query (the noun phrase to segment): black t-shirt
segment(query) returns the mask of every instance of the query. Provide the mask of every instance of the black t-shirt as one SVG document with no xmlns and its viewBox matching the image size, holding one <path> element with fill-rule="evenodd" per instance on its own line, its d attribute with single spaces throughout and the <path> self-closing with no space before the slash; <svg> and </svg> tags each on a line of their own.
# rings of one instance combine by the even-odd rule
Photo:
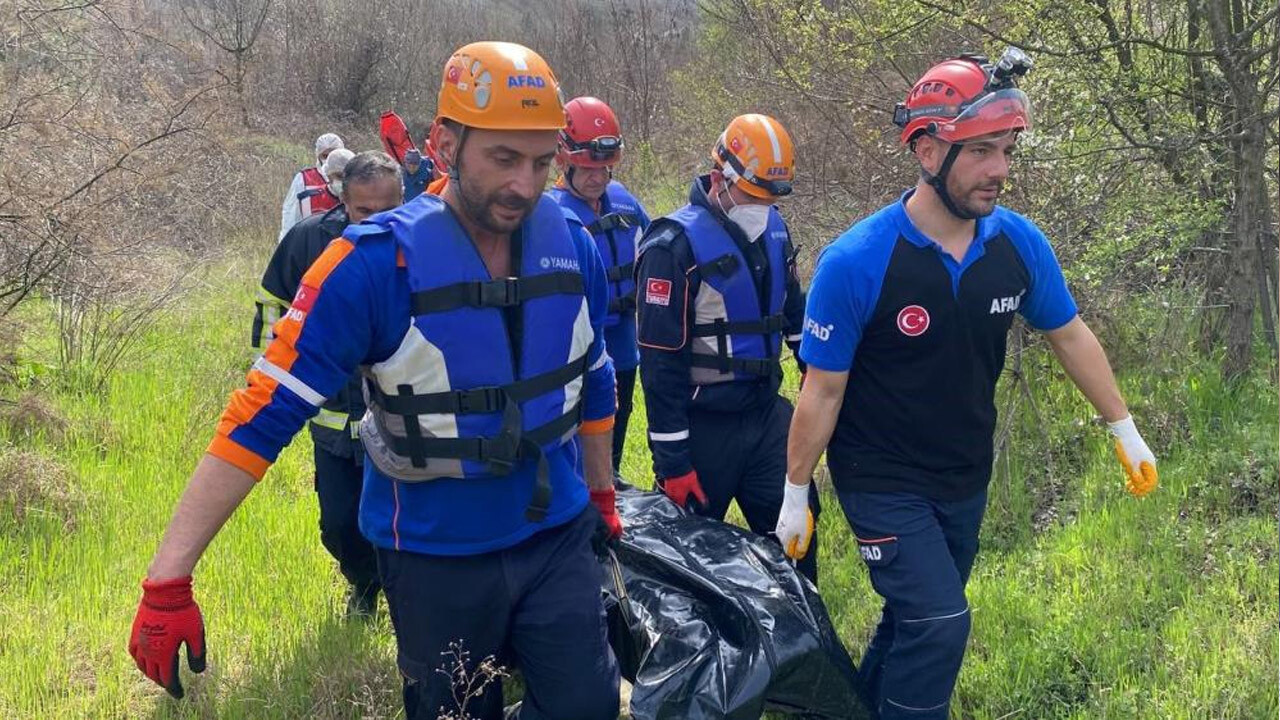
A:
<svg viewBox="0 0 1280 720">
<path fill-rule="evenodd" d="M 978 222 L 974 241 L 962 261 L 957 261 L 913 227 L 900 201 L 854 226 L 824 252 L 810 289 L 801 355 L 812 367 L 849 374 L 845 397 L 828 449 L 828 461 L 837 487 L 865 491 L 906 491 L 944 500 L 965 498 L 983 489 L 990 478 L 995 420 L 994 389 L 1004 364 L 1007 334 L 1017 311 L 1033 326 L 1046 331 L 1060 327 L 1075 317 L 1077 311 L 1049 245 L 1034 224 L 1003 208 Z"/>
</svg>

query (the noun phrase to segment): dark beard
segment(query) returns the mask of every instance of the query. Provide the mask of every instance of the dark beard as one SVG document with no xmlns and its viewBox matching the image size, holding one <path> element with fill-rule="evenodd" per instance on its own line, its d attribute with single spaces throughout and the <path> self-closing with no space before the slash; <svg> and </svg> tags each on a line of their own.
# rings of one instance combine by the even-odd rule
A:
<svg viewBox="0 0 1280 720">
<path fill-rule="evenodd" d="M 952 200 L 958 208 L 972 217 L 977 218 L 988 216 L 994 212 L 995 207 L 998 203 L 1000 197 L 999 192 L 1003 187 L 997 186 L 997 194 L 993 200 L 990 208 L 988 208 L 971 203 L 968 199 L 971 192 L 976 192 L 983 188 L 980 186 L 972 188 L 970 192 L 964 193 L 963 199 L 960 195 L 953 192 L 948 187 L 948 193 L 951 194 Z"/>
<path fill-rule="evenodd" d="M 527 201 L 519 196 L 511 193 L 496 192 L 483 196 L 467 187 L 465 181 L 459 183 L 458 196 L 464 211 L 473 223 L 488 232 L 496 234 L 506 234 L 515 230 L 532 212 L 535 201 Z M 497 220 L 492 211 L 495 206 L 521 209 L 520 218 L 513 227 L 504 226 Z"/>
</svg>

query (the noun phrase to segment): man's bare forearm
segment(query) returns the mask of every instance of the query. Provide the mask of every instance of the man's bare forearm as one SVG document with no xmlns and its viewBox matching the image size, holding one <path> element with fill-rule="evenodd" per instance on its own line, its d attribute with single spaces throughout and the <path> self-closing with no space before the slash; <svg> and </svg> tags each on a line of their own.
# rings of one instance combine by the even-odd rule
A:
<svg viewBox="0 0 1280 720">
<path fill-rule="evenodd" d="M 190 575 L 209 543 L 256 484 L 255 479 L 249 474 L 227 462 L 211 455 L 205 455 L 193 474 L 181 498 L 148 571 L 148 577 L 154 581 Z"/>
<path fill-rule="evenodd" d="M 1080 318 L 1076 318 L 1063 327 L 1046 334 L 1062 366 L 1070 378 L 1107 422 L 1115 422 L 1129 415 L 1127 406 L 1119 390 L 1111 367 L 1104 350 L 1094 334 Z"/>
<path fill-rule="evenodd" d="M 592 490 L 607 490 L 613 487 L 612 480 L 613 476 L 612 459 L 612 431 L 610 431 L 579 435 L 584 457 L 584 468 L 588 487 Z"/>
<path fill-rule="evenodd" d="M 809 482 L 820 456 L 827 446 L 834 429 L 843 401 L 847 373 L 832 373 L 810 368 L 807 374 L 805 383 L 798 397 L 789 432 L 787 463 L 789 481 L 799 485 Z"/>
</svg>

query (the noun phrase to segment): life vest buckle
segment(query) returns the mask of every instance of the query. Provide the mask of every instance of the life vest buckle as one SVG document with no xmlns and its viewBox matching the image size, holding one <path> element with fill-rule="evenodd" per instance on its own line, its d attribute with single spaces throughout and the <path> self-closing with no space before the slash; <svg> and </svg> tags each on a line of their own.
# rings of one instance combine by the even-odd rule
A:
<svg viewBox="0 0 1280 720">
<path fill-rule="evenodd" d="M 478 283 L 476 303 L 479 307 L 508 307 L 520 304 L 520 298 L 518 278 L 509 277 Z"/>
<path fill-rule="evenodd" d="M 456 414 L 472 414 L 494 412 L 502 409 L 505 405 L 504 395 L 501 388 L 491 386 L 457 392 L 457 407 Z"/>
<path fill-rule="evenodd" d="M 519 440 L 509 432 L 505 431 L 492 438 L 481 438 L 480 445 L 479 459 L 488 463 L 490 470 L 492 474 L 501 476 L 510 474 L 518 461 Z"/>
</svg>

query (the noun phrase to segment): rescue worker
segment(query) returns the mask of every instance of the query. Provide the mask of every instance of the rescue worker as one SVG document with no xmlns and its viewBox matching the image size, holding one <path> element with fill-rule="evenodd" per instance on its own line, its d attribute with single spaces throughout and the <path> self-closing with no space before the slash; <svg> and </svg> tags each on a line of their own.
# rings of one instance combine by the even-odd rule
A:
<svg viewBox="0 0 1280 720">
<path fill-rule="evenodd" d="M 328 179 L 323 172 L 324 163 L 330 152 L 345 146 L 341 138 L 333 133 L 326 133 L 319 136 L 315 143 L 316 165 L 299 170 L 294 176 L 283 200 L 281 212 L 281 227 L 277 241 L 281 240 L 291 227 L 303 219 L 317 213 L 322 213 L 338 205 L 340 201 L 328 188 Z"/>
<path fill-rule="evenodd" d="M 609 296 L 604 269 L 589 235 L 543 192 L 565 121 L 557 81 L 544 59 L 522 45 L 479 41 L 456 50 L 444 68 L 432 141 L 452 173 L 443 198 L 424 197 L 350 227 L 309 268 L 269 348 L 229 403 L 207 454 L 196 471 L 147 574 L 129 648 L 145 674 L 179 697 L 177 647 L 187 641 L 192 670 L 204 668 L 204 626 L 192 593 L 191 571 L 206 546 L 290 438 L 361 367 L 370 407 L 360 428 L 366 456 L 360 527 L 377 548 L 380 576 L 397 639 L 406 717 L 419 720 L 457 709 L 441 655 L 457 640 L 476 664 L 508 647 L 526 682 L 520 718 L 601 719 L 618 715 L 619 669 L 607 643 L 595 535 L 621 535 L 609 467 L 615 384 L 601 333 Z M 502 688 L 495 682 L 465 707 L 469 715 L 485 719 L 502 717 Z"/>
<path fill-rule="evenodd" d="M 309 424 L 314 450 L 314 485 L 320 508 L 319 524 L 322 544 L 339 563 L 339 569 L 349 584 L 345 613 L 351 618 L 369 618 L 374 614 L 379 588 L 375 552 L 371 543 L 361 534 L 358 524 L 364 453 L 359 440 L 358 430 L 365 408 L 358 372 L 336 395 L 327 399 Z M 273 324 L 288 312 L 291 298 L 295 296 L 304 274 L 333 239 L 340 236 L 349 223 L 359 223 L 376 213 L 401 205 L 400 166 L 382 151 L 372 151 L 354 155 L 347 149 L 336 149 L 326 159 L 326 174 L 343 203 L 321 215 L 314 215 L 296 224 L 278 245 L 262 277 L 251 341 L 257 351 L 265 352 L 273 339 Z"/>
<path fill-rule="evenodd" d="M 750 528 L 761 536 L 773 533 L 783 498 L 787 432 L 793 407 L 778 392 L 782 377 L 780 358 L 783 342 L 796 352 L 805 303 L 795 269 L 795 249 L 775 201 L 791 193 L 794 167 L 792 139 L 776 118 L 749 113 L 733 119 L 711 149 L 713 170 L 693 181 L 687 206 L 654 221 L 642 239 L 637 276 L 638 334 L 641 356 L 640 372 L 648 419 L 649 438 L 657 484 L 674 502 L 706 516 L 722 519 L 735 498 Z M 816 583 L 816 554 L 783 547 L 798 563 L 798 569 Z M 812 494 L 813 515 L 818 513 L 816 490 Z"/>
<path fill-rule="evenodd" d="M 801 355 L 809 367 L 790 429 L 787 498 L 776 531 L 785 541 L 804 535 L 803 498 L 820 454 L 825 448 L 834 485 L 876 591 L 884 598 L 883 614 L 860 665 L 859 678 L 869 706 L 883 719 L 945 719 L 972 623 L 964 589 L 977 551 L 993 457 L 994 391 L 1004 363 L 1007 334 L 1016 313 L 1045 336 L 1069 376 L 1110 426 L 1130 492 L 1141 497 L 1157 485 L 1156 459 L 1135 428 L 1101 345 L 1080 317 L 1048 240 L 1032 221 L 997 204 L 1020 133 L 1032 127 L 1031 103 L 1014 81 L 1031 66 L 1024 54 L 1012 48 L 998 64 L 973 55 L 949 59 L 926 71 L 894 113 L 902 144 L 911 150 L 920 168 L 920 180 L 896 201 L 852 226 L 822 253 L 810 290 Z"/>
<path fill-rule="evenodd" d="M 415 148 L 411 148 L 405 152 L 403 171 L 403 179 L 404 201 L 408 202 L 425 191 L 429 183 L 435 179 L 434 165 L 429 158 L 424 158 L 422 152 Z"/>
<path fill-rule="evenodd" d="M 356 155 L 351 150 L 344 148 L 338 148 L 331 152 L 326 158 L 322 167 L 323 172 L 327 180 L 330 193 L 342 200 L 342 187 L 343 173 L 347 163 Z"/>
<path fill-rule="evenodd" d="M 614 364 L 618 390 L 618 407 L 615 417 L 612 454 L 614 474 L 618 477 L 633 400 L 636 371 L 640 358 L 636 342 L 634 270 L 638 239 L 649 224 L 649 218 L 641 204 L 621 183 L 613 179 L 613 169 L 621 159 L 624 146 L 619 123 L 613 109 L 595 97 L 578 97 L 566 103 L 566 129 L 560 133 L 560 152 L 555 160 L 561 175 L 550 194 L 560 205 L 574 213 L 592 235 L 605 265 L 609 283 L 609 309 L 604 332 L 606 348 Z"/>
</svg>

